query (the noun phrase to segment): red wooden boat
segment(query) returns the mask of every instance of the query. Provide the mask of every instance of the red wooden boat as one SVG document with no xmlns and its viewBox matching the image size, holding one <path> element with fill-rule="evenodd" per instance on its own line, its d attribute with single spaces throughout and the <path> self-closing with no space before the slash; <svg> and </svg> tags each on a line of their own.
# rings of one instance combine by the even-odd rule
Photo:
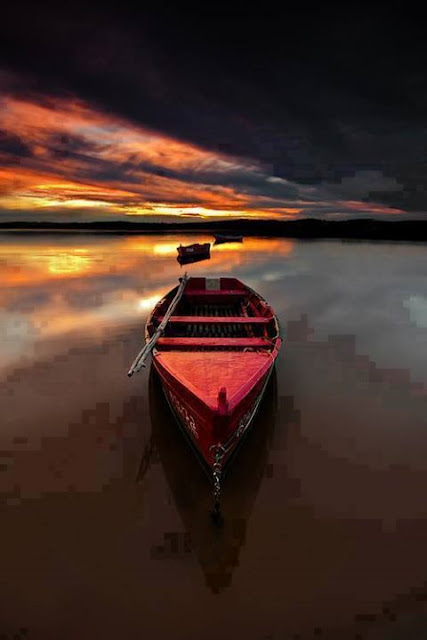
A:
<svg viewBox="0 0 427 640">
<path fill-rule="evenodd" d="M 179 286 L 173 289 L 155 306 L 146 323 L 146 345 L 130 370 L 129 375 L 139 369 L 151 345 L 153 350 L 153 365 L 158 373 L 167 399 L 178 422 L 194 447 L 205 468 L 213 479 L 218 499 L 221 475 L 251 424 L 259 406 L 281 344 L 278 321 L 272 309 L 261 296 L 235 278 L 228 277 L 216 278 L 190 277 L 186 275 Z"/>
</svg>

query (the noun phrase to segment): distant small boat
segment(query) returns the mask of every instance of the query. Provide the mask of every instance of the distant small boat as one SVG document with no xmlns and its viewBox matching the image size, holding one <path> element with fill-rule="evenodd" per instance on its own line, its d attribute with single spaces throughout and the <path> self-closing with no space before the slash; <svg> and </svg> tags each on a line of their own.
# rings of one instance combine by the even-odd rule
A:
<svg viewBox="0 0 427 640">
<path fill-rule="evenodd" d="M 194 244 L 185 246 L 181 245 L 177 248 L 179 258 L 191 258 L 198 257 L 205 258 L 210 257 L 210 243 L 199 244 L 198 242 Z"/>
<path fill-rule="evenodd" d="M 223 234 L 214 234 L 215 240 L 215 244 L 227 243 L 236 242 L 242 242 L 244 238 L 240 235 L 228 234 L 227 235 Z"/>
</svg>

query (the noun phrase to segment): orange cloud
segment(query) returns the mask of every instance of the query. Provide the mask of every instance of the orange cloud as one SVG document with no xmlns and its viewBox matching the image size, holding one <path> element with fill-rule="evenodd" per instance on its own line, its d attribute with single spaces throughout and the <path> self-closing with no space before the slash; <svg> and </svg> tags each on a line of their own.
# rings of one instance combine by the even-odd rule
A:
<svg viewBox="0 0 427 640">
<path fill-rule="evenodd" d="M 57 215 L 61 213 L 82 211 L 90 220 L 95 214 L 105 216 L 175 216 L 196 215 L 205 218 L 216 217 L 295 218 L 314 209 L 320 213 L 333 205 L 338 216 L 340 206 L 349 211 L 374 211 L 380 213 L 400 213 L 395 209 L 354 201 L 327 202 L 298 198 L 298 188 L 283 179 L 268 175 L 255 162 L 205 150 L 198 147 L 136 126 L 119 118 L 97 111 L 77 99 L 46 99 L 37 103 L 5 96 L 0 103 L 3 131 L 23 150 L 21 158 L 11 152 L 0 155 L 0 211 L 28 213 Z"/>
<path fill-rule="evenodd" d="M 78 100 L 52 100 L 37 104 L 5 96 L 2 103 L 2 125 L 9 135 L 17 136 L 31 152 L 28 157 L 22 158 L 18 166 L 14 163 L 0 168 L 0 207 L 10 210 L 31 211 L 45 211 L 61 207 L 64 211 L 79 208 L 97 209 L 105 213 L 127 215 L 165 215 L 176 216 L 189 215 L 232 217 L 274 217 L 283 213 L 291 215 L 290 210 L 276 214 L 264 209 L 262 195 L 250 194 L 221 182 L 228 173 L 258 171 L 257 166 L 252 162 L 206 151 L 194 145 L 171 139 L 95 111 Z M 212 177 L 209 184 L 204 183 L 202 175 Z"/>
</svg>

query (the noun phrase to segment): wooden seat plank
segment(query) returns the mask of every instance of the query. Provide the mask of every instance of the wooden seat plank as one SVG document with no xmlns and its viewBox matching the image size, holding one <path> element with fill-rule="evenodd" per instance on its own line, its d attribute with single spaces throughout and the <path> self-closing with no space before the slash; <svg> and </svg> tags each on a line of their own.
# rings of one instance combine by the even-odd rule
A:
<svg viewBox="0 0 427 640">
<path fill-rule="evenodd" d="M 224 347 L 257 348 L 273 347 L 273 343 L 271 340 L 263 338 L 253 338 L 249 337 L 239 338 L 228 338 L 224 337 L 208 338 L 195 338 L 169 337 L 167 338 L 160 338 L 157 342 L 157 346 L 162 347 Z"/>
<path fill-rule="evenodd" d="M 212 289 L 187 289 L 185 292 L 184 297 L 199 296 L 211 296 L 216 297 L 216 296 L 239 297 L 244 297 L 248 295 L 248 292 L 242 289 L 241 290 L 237 289 L 234 290 L 232 289 L 216 290 Z"/>
</svg>

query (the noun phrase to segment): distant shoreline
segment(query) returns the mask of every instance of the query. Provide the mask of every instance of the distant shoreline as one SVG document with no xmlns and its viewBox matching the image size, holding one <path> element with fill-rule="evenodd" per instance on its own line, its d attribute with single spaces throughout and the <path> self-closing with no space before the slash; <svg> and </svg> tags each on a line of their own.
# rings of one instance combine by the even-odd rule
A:
<svg viewBox="0 0 427 640">
<path fill-rule="evenodd" d="M 99 222 L 52 223 L 40 222 L 0 222 L 0 234 L 20 232 L 69 233 L 87 233 L 127 235 L 132 234 L 180 234 L 184 233 L 197 234 L 234 233 L 245 236 L 284 237 L 305 239 L 337 238 L 335 239 L 364 240 L 427 241 L 427 221 L 407 220 L 386 221 L 374 219 L 354 219 L 338 221 L 330 221 L 318 219 L 306 219 L 291 221 L 259 220 L 237 219 L 239 220 L 199 222 L 169 223 L 139 223 L 123 221 Z"/>
</svg>

